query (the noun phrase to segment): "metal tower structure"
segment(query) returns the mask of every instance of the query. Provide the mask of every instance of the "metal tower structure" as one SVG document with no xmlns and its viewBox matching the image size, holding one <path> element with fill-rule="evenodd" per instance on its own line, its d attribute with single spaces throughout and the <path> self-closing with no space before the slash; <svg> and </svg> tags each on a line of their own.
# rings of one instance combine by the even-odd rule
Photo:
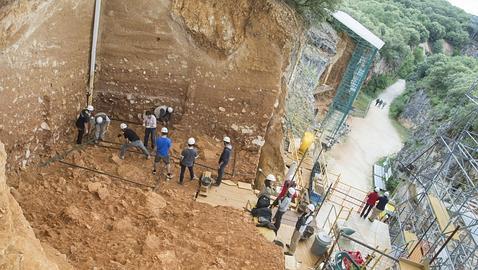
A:
<svg viewBox="0 0 478 270">
<path fill-rule="evenodd" d="M 322 133 L 321 138 L 322 142 L 332 145 L 340 135 L 340 132 L 352 108 L 353 103 L 358 95 L 363 83 L 367 77 L 370 67 L 377 52 L 385 43 L 346 13 L 338 11 L 332 15 L 336 28 L 346 33 L 356 43 L 356 47 L 349 62 L 338 88 L 335 96 L 324 119 L 321 124 Z"/>
<path fill-rule="evenodd" d="M 466 106 L 472 109 L 465 115 L 456 115 L 456 120 L 452 125 L 453 129 L 449 129 L 436 137 L 433 143 L 424 151 L 408 164 L 400 164 L 403 173 L 400 177 L 405 180 L 405 184 L 399 187 L 394 195 L 394 199 L 396 203 L 397 214 L 390 223 L 390 230 L 395 256 L 404 256 L 417 261 L 429 260 L 431 269 L 450 269 L 454 270 L 477 269 L 478 265 L 478 135 L 476 131 L 478 124 L 478 80 L 470 88 L 466 94 Z"/>
</svg>

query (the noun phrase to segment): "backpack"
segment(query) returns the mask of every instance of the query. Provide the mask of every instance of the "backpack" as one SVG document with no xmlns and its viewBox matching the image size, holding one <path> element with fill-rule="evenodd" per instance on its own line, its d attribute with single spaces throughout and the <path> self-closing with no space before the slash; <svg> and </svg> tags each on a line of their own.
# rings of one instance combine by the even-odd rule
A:
<svg viewBox="0 0 478 270">
<path fill-rule="evenodd" d="M 270 203 L 270 198 L 264 195 L 262 195 L 262 196 L 258 198 L 256 205 L 256 209 L 257 208 L 269 207 Z"/>
</svg>

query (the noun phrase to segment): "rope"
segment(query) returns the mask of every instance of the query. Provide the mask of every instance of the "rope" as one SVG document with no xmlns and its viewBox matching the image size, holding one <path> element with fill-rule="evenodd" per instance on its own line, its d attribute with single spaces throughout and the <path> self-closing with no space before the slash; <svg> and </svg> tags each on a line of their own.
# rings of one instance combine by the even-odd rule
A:
<svg viewBox="0 0 478 270">
<path fill-rule="evenodd" d="M 152 186 L 145 184 L 133 181 L 111 174 L 93 169 L 78 165 L 60 160 L 58 162 L 65 165 L 72 167 L 78 168 L 89 171 L 99 174 L 105 175 L 110 177 L 116 179 L 133 184 L 150 188 L 155 188 L 155 186 Z"/>
</svg>

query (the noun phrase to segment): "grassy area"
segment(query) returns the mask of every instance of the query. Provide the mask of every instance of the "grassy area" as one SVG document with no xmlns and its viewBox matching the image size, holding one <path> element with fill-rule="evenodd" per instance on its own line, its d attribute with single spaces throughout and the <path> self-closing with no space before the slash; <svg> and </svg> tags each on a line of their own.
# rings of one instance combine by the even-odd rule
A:
<svg viewBox="0 0 478 270">
<path fill-rule="evenodd" d="M 360 92 L 355 101 L 353 105 L 354 111 L 353 116 L 365 117 L 367 112 L 368 112 L 369 105 L 372 101 L 372 98 L 362 92 Z"/>
<path fill-rule="evenodd" d="M 390 116 L 389 115 L 390 120 L 392 123 L 392 124 L 397 131 L 399 135 L 403 142 L 404 142 L 409 138 L 410 134 L 410 130 L 400 124 L 400 122 L 396 119 Z"/>
</svg>

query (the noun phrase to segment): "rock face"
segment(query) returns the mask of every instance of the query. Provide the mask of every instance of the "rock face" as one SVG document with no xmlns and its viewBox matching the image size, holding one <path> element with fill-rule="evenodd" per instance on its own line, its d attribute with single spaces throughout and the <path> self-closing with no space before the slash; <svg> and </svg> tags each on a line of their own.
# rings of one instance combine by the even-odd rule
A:
<svg viewBox="0 0 478 270">
<path fill-rule="evenodd" d="M 39 154 L 47 154 L 59 142 L 70 139 L 67 135 L 74 131 L 74 119 L 85 100 L 85 88 L 88 69 L 92 13 L 94 4 L 89 1 L 57 0 L 40 1 L 15 0 L 17 1 L 0 1 L 0 49 L 2 53 L 0 57 L 0 132 L 0 138 L 4 143 L 9 154 L 7 168 L 18 167 L 38 158 Z"/>
<path fill-rule="evenodd" d="M 44 270 L 60 269 L 55 261 L 52 261 L 47 255 L 40 242 L 36 237 L 30 225 L 23 215 L 22 210 L 16 201 L 10 193 L 10 188 L 6 185 L 5 166 L 7 157 L 5 152 L 4 145 L 0 142 L 0 269 L 10 269 L 14 270 L 27 269 L 46 269 Z M 64 260 L 60 265 L 68 265 Z"/>
<path fill-rule="evenodd" d="M 266 136 L 267 127 L 282 92 L 287 90 L 282 84 L 282 76 L 289 64 L 289 57 L 300 28 L 296 22 L 294 11 L 279 1 L 228 0 L 222 1 L 191 0 L 157 1 L 144 0 L 129 1 L 112 0 L 105 2 L 102 25 L 101 44 L 98 57 L 100 65 L 98 80 L 95 87 L 97 91 L 96 104 L 102 110 L 112 113 L 114 117 L 139 122 L 144 111 L 165 104 L 175 108 L 172 123 L 177 132 L 188 132 L 188 136 L 198 137 L 202 135 L 217 138 L 227 135 L 232 138 L 235 151 L 249 166 L 256 166 L 261 143 L 256 143 Z"/>
</svg>

